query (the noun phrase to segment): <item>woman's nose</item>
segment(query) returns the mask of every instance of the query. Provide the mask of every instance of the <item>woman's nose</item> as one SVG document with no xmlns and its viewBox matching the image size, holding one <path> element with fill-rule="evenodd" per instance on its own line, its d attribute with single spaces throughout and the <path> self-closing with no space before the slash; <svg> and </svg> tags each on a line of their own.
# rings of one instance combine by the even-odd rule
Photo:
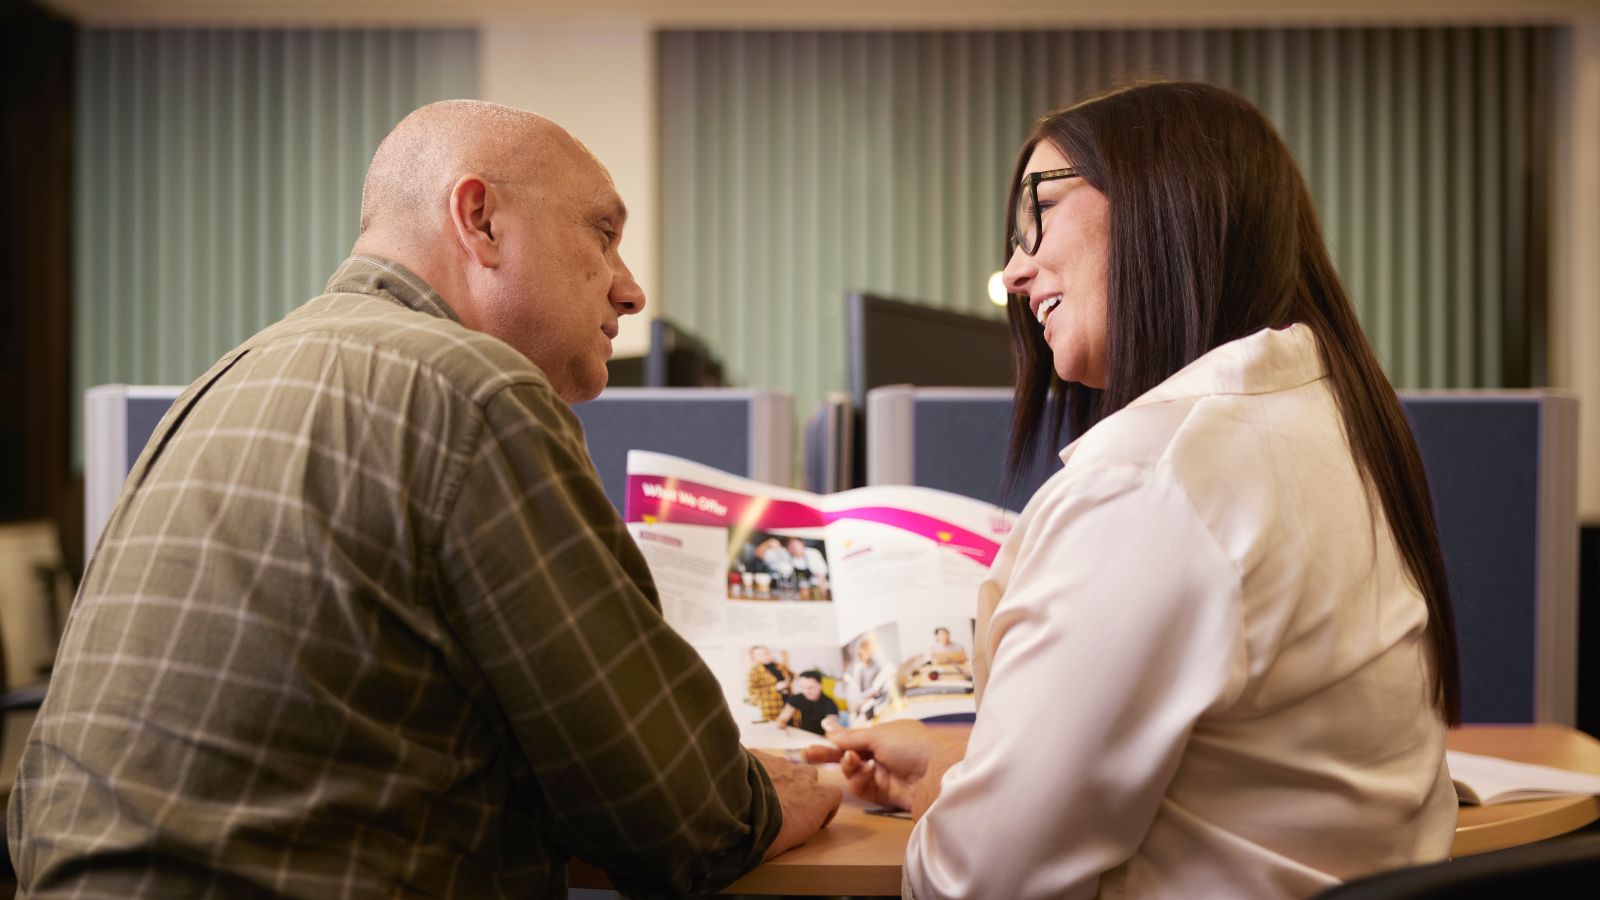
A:
<svg viewBox="0 0 1600 900">
<path fill-rule="evenodd" d="M 1032 258 L 1015 247 L 1003 271 L 1002 281 L 1008 294 L 1026 294 L 1037 269 Z"/>
</svg>

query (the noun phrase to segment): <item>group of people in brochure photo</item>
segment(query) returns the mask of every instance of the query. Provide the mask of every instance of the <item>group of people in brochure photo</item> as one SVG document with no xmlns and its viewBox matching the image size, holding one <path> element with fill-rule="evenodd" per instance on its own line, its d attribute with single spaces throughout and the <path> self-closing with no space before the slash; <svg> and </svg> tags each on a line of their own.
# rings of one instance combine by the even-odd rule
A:
<svg viewBox="0 0 1600 900">
<path fill-rule="evenodd" d="M 783 730 L 791 726 L 819 735 L 841 726 L 842 704 L 838 695 L 838 679 L 814 666 L 802 667 L 798 674 L 790 664 L 793 652 L 787 649 L 774 649 L 766 645 L 753 645 L 744 653 L 750 662 L 747 678 L 745 703 L 754 709 L 757 721 L 771 721 Z"/>
<path fill-rule="evenodd" d="M 825 542 L 820 539 L 755 531 L 736 537 L 727 574 L 728 599 L 768 601 L 828 601 L 832 599 Z"/>
</svg>

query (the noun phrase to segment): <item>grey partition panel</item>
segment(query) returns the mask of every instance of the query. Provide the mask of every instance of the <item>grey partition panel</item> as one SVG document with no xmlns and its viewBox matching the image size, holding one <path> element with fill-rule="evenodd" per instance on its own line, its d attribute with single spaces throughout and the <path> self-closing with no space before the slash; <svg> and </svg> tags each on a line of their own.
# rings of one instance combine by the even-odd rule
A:
<svg viewBox="0 0 1600 900">
<path fill-rule="evenodd" d="M 831 493 L 853 487 L 858 411 L 847 394 L 837 393 L 824 400 L 806 421 L 802 438 L 805 489 L 814 493 Z"/>
<path fill-rule="evenodd" d="M 670 454 L 761 481 L 788 485 L 792 478 L 792 398 L 775 392 L 729 389 L 644 389 L 609 389 L 594 400 L 573 407 L 583 424 L 589 451 L 607 495 L 619 512 L 623 510 L 626 485 L 626 458 L 629 450 L 640 449 Z"/>
<path fill-rule="evenodd" d="M 130 471 L 163 417 L 171 407 L 176 397 L 156 395 L 142 396 L 129 396 L 127 403 L 125 432 L 127 436 L 127 445 L 125 449 L 125 471 Z"/>
<path fill-rule="evenodd" d="M 1463 683 L 1463 717 L 1470 722 L 1574 722 L 1576 709 L 1576 400 L 1544 392 L 1405 394 L 1403 402 L 1419 446 L 1432 491 L 1457 620 Z"/>
<path fill-rule="evenodd" d="M 1403 394 L 1432 490 L 1455 609 L 1461 653 L 1464 719 L 1471 722 L 1574 722 L 1576 706 L 1576 400 L 1542 391 Z M 1002 498 L 999 492 L 1005 435 L 1011 409 L 1010 391 L 897 387 L 874 390 L 868 398 L 868 484 L 916 484 L 950 490 L 1017 508 L 1027 497 Z M 1055 469 L 1040 458 L 1027 478 L 1028 494 Z"/>
<path fill-rule="evenodd" d="M 626 481 L 626 456 L 628 449 L 644 449 L 673 454 L 758 480 L 788 485 L 791 478 L 792 400 L 786 395 L 762 391 L 707 389 L 616 389 L 574 409 L 584 424 L 587 442 L 608 497 L 621 511 Z M 85 546 L 92 552 L 128 474 L 153 431 L 182 388 L 109 385 L 90 389 L 86 398 Z"/>
<path fill-rule="evenodd" d="M 1014 490 L 1005 490 L 1005 466 L 1012 416 L 1012 391 L 1008 388 L 917 388 L 901 384 L 869 391 L 867 407 L 867 484 L 914 484 L 954 492 L 1018 511 L 1043 483 L 1061 466 L 1057 452 L 1066 442 L 1065 425 L 1056 440 L 1043 442 L 1021 472 Z"/>
<path fill-rule="evenodd" d="M 84 408 L 85 427 L 84 498 L 85 553 L 92 554 L 104 525 L 108 521 L 127 476 L 160 421 L 183 388 L 178 386 L 134 386 L 117 384 L 93 387 L 86 392 Z"/>
</svg>

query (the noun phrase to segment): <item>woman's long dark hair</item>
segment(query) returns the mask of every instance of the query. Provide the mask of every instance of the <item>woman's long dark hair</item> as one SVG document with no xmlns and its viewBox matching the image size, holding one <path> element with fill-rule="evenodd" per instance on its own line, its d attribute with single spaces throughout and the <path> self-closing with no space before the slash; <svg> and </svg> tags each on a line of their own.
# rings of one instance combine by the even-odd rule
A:
<svg viewBox="0 0 1600 900">
<path fill-rule="evenodd" d="M 1108 197 L 1110 211 L 1105 388 L 1098 390 L 1058 381 L 1051 354 L 1024 297 L 1013 295 L 1007 304 L 1018 378 L 1009 459 L 1013 474 L 1057 433 L 1065 415 L 1075 437 L 1209 351 L 1260 330 L 1303 323 L 1313 330 L 1358 471 L 1376 494 L 1407 568 L 1427 603 L 1436 705 L 1449 725 L 1460 723 L 1458 655 L 1452 608 L 1431 498 L 1421 459 L 1397 396 L 1368 343 L 1329 257 L 1308 187 L 1285 144 L 1261 111 L 1240 96 L 1204 83 L 1156 82 L 1125 86 L 1039 119 L 1018 156 L 1008 210 L 1015 210 L 1019 182 L 1035 146 L 1043 140 L 1055 146 L 1084 179 Z"/>
</svg>

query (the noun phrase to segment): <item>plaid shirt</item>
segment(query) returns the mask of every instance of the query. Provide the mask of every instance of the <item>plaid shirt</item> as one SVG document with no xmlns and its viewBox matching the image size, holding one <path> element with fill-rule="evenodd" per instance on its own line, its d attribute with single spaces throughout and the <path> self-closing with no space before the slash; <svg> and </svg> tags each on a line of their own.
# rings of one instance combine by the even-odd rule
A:
<svg viewBox="0 0 1600 900">
<path fill-rule="evenodd" d="M 359 256 L 343 264 L 323 294 L 228 354 L 178 399 L 134 467 L 75 603 L 47 700 L 29 739 L 8 815 L 11 848 L 24 896 L 565 896 L 565 863 L 572 853 L 608 870 L 621 891 L 675 895 L 718 889 L 758 863 L 781 823 L 775 792 L 762 767 L 744 752 L 719 687 L 696 653 L 665 624 L 645 562 L 602 492 L 575 419 L 539 370 L 505 344 L 460 326 L 442 299 L 413 274 L 385 260 Z"/>
</svg>

